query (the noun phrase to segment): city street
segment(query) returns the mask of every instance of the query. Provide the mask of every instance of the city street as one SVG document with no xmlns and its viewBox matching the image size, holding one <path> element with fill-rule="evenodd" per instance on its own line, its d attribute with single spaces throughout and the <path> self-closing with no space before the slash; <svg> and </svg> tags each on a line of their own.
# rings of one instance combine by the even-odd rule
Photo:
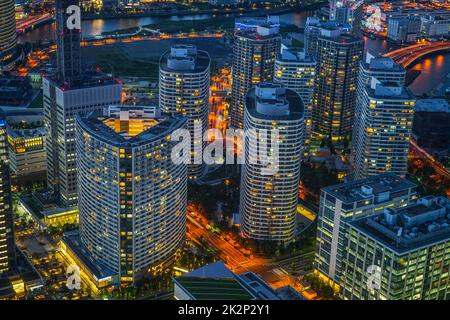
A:
<svg viewBox="0 0 450 320">
<path fill-rule="evenodd" d="M 221 260 L 234 272 L 238 274 L 251 271 L 259 275 L 273 287 L 278 288 L 287 285 L 293 285 L 296 280 L 290 275 L 293 273 L 309 273 L 314 256 L 313 252 L 297 254 L 280 260 L 270 259 L 252 254 L 250 250 L 243 248 L 228 235 L 224 236 L 216 233 L 207 228 L 209 222 L 201 215 L 195 212 L 192 208 L 188 208 L 187 221 L 188 230 L 187 239 L 200 246 L 205 246 L 213 250 L 217 258 Z"/>
</svg>

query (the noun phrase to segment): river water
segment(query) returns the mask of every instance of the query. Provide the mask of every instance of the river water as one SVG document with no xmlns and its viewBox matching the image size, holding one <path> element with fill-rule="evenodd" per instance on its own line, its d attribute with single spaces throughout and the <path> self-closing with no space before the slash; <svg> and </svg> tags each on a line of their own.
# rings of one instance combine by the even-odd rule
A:
<svg viewBox="0 0 450 320">
<path fill-rule="evenodd" d="M 110 19 L 99 19 L 82 21 L 82 29 L 83 37 L 88 38 L 105 32 L 147 25 L 169 20 L 175 22 L 185 20 L 195 20 L 208 19 L 215 16 L 207 14 L 202 15 L 179 16 L 165 17 L 152 17 L 132 18 Z M 450 71 L 450 54 L 440 54 L 423 60 L 411 67 L 422 72 L 409 87 L 415 95 L 420 95 L 429 92 L 443 82 Z M 49 41 L 55 38 L 54 25 L 46 24 L 20 36 L 19 41 L 24 42 Z M 396 48 L 385 40 L 365 38 L 365 51 L 368 51 L 375 56 Z M 302 28 L 305 24 L 306 18 L 314 12 L 289 13 L 280 15 L 281 23 L 294 24 Z"/>
</svg>

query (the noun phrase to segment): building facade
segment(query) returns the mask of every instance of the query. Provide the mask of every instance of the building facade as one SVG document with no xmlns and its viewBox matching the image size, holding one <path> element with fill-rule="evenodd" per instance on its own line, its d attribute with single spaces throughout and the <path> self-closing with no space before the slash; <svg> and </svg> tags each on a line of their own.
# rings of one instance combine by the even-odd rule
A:
<svg viewBox="0 0 450 320">
<path fill-rule="evenodd" d="M 311 55 L 306 54 L 304 50 L 298 51 L 291 49 L 285 49 L 277 57 L 275 64 L 274 82 L 283 84 L 288 89 L 293 90 L 299 94 L 305 106 L 305 145 L 309 144 L 309 139 L 311 132 L 311 123 L 312 111 L 313 95 L 316 65 L 315 59 Z"/>
<path fill-rule="evenodd" d="M 391 172 L 400 176 L 406 176 L 408 155 L 413 122 L 415 98 L 404 86 L 394 82 L 379 82 L 376 78 L 372 78 L 372 83 L 366 87 L 360 100 L 360 110 L 354 132 L 354 137 L 352 149 L 354 161 L 354 177 L 359 179 L 385 172 Z"/>
<path fill-rule="evenodd" d="M 297 209 L 301 154 L 303 146 L 304 124 L 304 117 L 305 109 L 301 98 L 295 91 L 284 88 L 282 84 L 261 83 L 249 92 L 246 99 L 245 122 L 244 130 L 245 134 L 244 162 L 241 177 L 240 213 L 241 219 L 241 231 L 243 235 L 249 238 L 262 241 L 273 241 L 280 244 L 286 244 L 294 240 L 295 224 Z M 274 130 L 278 130 L 278 136 L 274 136 Z M 266 155 L 262 151 L 266 149 Z"/>
<path fill-rule="evenodd" d="M 203 150 L 207 143 L 203 139 L 205 133 L 208 128 L 209 100 L 210 72 L 210 58 L 208 53 L 204 51 L 198 51 L 196 47 L 191 45 L 175 45 L 161 57 L 159 67 L 160 67 L 159 78 L 159 105 L 162 111 L 168 113 L 178 113 L 184 116 L 189 120 L 187 126 L 191 136 L 191 164 L 188 166 L 190 179 L 197 179 L 203 174 L 205 167 L 202 156 Z"/>
<path fill-rule="evenodd" d="M 358 79 L 355 113 L 353 130 L 351 147 L 350 162 L 354 165 L 356 153 L 355 146 L 359 144 L 357 132 L 360 132 L 362 123 L 361 120 L 361 116 L 363 108 L 363 99 L 367 86 L 371 85 L 372 78 L 376 78 L 379 82 L 392 82 L 401 85 L 405 84 L 406 71 L 402 65 L 395 63 L 390 57 L 374 57 L 368 52 L 365 60 L 360 63 Z"/>
<path fill-rule="evenodd" d="M 8 150 L 6 126 L 6 120 L 4 112 L 0 111 L 0 276 L 13 268 L 15 264 L 15 243 L 14 238 L 12 209 L 11 196 L 10 173 L 8 159 Z"/>
<path fill-rule="evenodd" d="M 359 36 L 361 33 L 361 23 L 363 15 L 363 9 L 364 1 L 360 0 L 330 0 L 329 5 L 330 5 L 329 20 L 332 21 L 336 21 L 340 23 L 348 23 L 352 28 L 352 33 Z"/>
<path fill-rule="evenodd" d="M 121 102 L 121 85 L 111 79 L 102 79 L 103 85 L 99 85 L 99 83 L 92 79 L 86 80 L 81 87 L 76 87 L 73 86 L 68 89 L 47 78 L 43 78 L 44 106 L 44 122 L 46 131 L 49 137 L 46 144 L 47 156 L 47 181 L 49 188 L 55 192 L 65 204 L 76 204 L 77 194 L 75 136 L 75 115 L 81 112 L 87 112 L 101 109 L 111 104 L 116 104 Z"/>
<path fill-rule="evenodd" d="M 171 140 L 171 134 L 174 130 L 186 128 L 186 119 L 178 115 L 162 115 L 156 107 L 106 107 L 104 112 L 94 112 L 84 115 L 76 115 L 77 127 L 76 142 L 79 193 L 78 202 L 80 226 L 79 232 L 82 245 L 96 264 L 106 267 L 112 274 L 117 275 L 120 283 L 133 283 L 147 273 L 157 272 L 162 265 L 173 258 L 180 247 L 184 244 L 186 227 L 187 185 L 187 164 L 175 165 L 171 160 L 171 153 L 177 142 Z"/>
<path fill-rule="evenodd" d="M 326 30 L 331 31 L 335 30 L 344 33 L 351 33 L 351 25 L 348 23 L 341 23 L 337 21 L 321 21 L 318 17 L 314 16 L 307 18 L 304 31 L 304 47 L 307 54 L 316 58 L 317 60 L 317 55 L 318 51 L 317 47 L 318 43 L 318 38 L 322 32 L 322 30 Z"/>
<path fill-rule="evenodd" d="M 398 64 L 393 61 L 392 58 L 386 57 L 368 57 L 365 61 L 361 61 L 359 70 L 358 83 L 358 94 L 364 90 L 366 85 L 370 85 L 371 81 L 373 77 L 382 82 L 394 82 L 404 86 L 405 83 L 406 71 L 401 64 Z"/>
<path fill-rule="evenodd" d="M 369 217 L 381 212 L 386 208 L 392 208 L 403 207 L 411 203 L 416 197 L 415 184 L 391 174 L 385 174 L 364 179 L 323 188 L 321 193 L 318 219 L 317 240 L 314 268 L 315 273 L 335 288 L 337 292 L 344 284 L 342 267 L 348 247 L 348 223 L 364 217 Z"/>
<path fill-rule="evenodd" d="M 420 34 L 421 26 L 421 22 L 420 18 L 412 16 L 414 17 L 407 17 L 389 18 L 388 21 L 387 34 L 387 38 L 395 42 L 402 43 L 415 42 Z"/>
<path fill-rule="evenodd" d="M 45 138 L 46 136 L 44 128 L 17 130 L 8 128 L 8 151 L 11 173 L 12 178 L 18 180 L 30 178 L 35 179 L 41 177 L 45 178 L 47 161 L 46 163 Z"/>
<path fill-rule="evenodd" d="M 396 209 L 388 208 L 375 216 L 355 221 L 349 224 L 348 247 L 344 256 L 342 267 L 342 289 L 340 295 L 342 299 L 359 300 L 449 300 L 450 292 L 450 275 L 449 271 L 450 261 L 450 202 L 447 198 L 429 196 L 420 199 L 405 207 Z"/>
<path fill-rule="evenodd" d="M 13 59 L 15 52 L 17 41 L 16 29 L 15 12 L 15 0 L 0 0 L 0 70 L 8 65 Z"/>
<path fill-rule="evenodd" d="M 312 121 L 312 134 L 319 139 L 326 138 L 330 138 L 334 141 L 341 141 L 352 133 L 353 124 L 356 101 L 356 93 L 359 65 L 362 57 L 363 49 L 363 40 L 344 34 L 339 31 L 322 30 L 322 32 L 318 39 L 316 80 L 314 90 Z"/>
<path fill-rule="evenodd" d="M 81 30 L 75 28 L 71 29 L 67 28 L 66 21 L 69 16 L 66 12 L 68 6 L 79 3 L 75 0 L 56 0 L 57 48 L 57 73 L 43 77 L 44 123 L 48 138 L 46 147 L 47 151 L 47 185 L 67 205 L 75 205 L 77 198 L 75 140 L 75 115 L 80 112 L 88 112 L 101 109 L 112 104 L 119 104 L 121 100 L 121 86 L 117 81 L 101 74 L 85 72 L 81 72 L 80 41 Z"/>
<path fill-rule="evenodd" d="M 267 25 L 258 25 L 255 31 L 251 28 L 236 32 L 234 37 L 233 56 L 232 79 L 232 93 L 230 109 L 231 127 L 242 129 L 244 126 L 244 120 L 245 98 L 248 92 L 258 83 L 272 80 L 274 73 L 274 66 L 276 55 L 280 52 L 281 44 L 281 38 L 278 27 Z"/>
<path fill-rule="evenodd" d="M 450 33 L 450 16 L 430 15 L 425 15 L 421 17 L 421 34 L 426 37 L 432 38 L 441 37 L 447 37 Z"/>
</svg>

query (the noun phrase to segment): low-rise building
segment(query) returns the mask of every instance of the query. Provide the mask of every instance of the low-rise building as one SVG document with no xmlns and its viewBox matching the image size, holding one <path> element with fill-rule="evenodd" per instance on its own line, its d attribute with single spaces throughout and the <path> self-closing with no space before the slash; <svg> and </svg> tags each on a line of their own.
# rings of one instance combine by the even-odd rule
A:
<svg viewBox="0 0 450 320">
<path fill-rule="evenodd" d="M 421 26 L 421 22 L 420 18 L 416 17 L 397 17 L 391 18 L 388 21 L 387 37 L 393 41 L 401 43 L 415 42 L 420 34 Z"/>
<path fill-rule="evenodd" d="M 293 299 L 301 299 L 303 298 L 290 287 L 285 287 L 275 290 L 266 282 L 253 272 L 248 272 L 238 275 L 229 270 L 222 261 L 218 261 L 173 279 L 174 285 L 174 297 L 178 300 L 282 300 L 286 298 Z"/>
<path fill-rule="evenodd" d="M 24 195 L 19 198 L 19 210 L 26 214 L 37 223 L 40 229 L 56 228 L 59 229 L 69 226 L 77 226 L 79 221 L 78 216 L 78 208 L 75 206 L 62 206 L 58 204 L 53 194 L 49 192 L 38 191 L 32 194 L 32 196 Z"/>
<path fill-rule="evenodd" d="M 8 154 L 10 162 L 11 176 L 12 180 L 17 182 L 26 181 L 30 181 L 45 180 L 47 164 L 46 163 L 45 138 L 45 128 L 17 130 L 8 127 Z"/>
<path fill-rule="evenodd" d="M 446 16 L 434 15 L 425 15 L 421 17 L 421 31 L 424 36 L 432 38 L 437 37 L 448 37 L 450 34 L 450 17 Z"/>
</svg>

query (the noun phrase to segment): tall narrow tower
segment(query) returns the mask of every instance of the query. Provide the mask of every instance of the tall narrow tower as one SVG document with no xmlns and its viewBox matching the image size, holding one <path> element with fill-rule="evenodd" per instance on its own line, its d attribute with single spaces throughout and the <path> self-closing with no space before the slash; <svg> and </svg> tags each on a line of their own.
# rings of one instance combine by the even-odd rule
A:
<svg viewBox="0 0 450 320">
<path fill-rule="evenodd" d="M 357 152 L 356 146 L 360 144 L 360 134 L 363 126 L 362 117 L 363 110 L 366 106 L 364 104 L 364 96 L 366 92 L 367 86 L 370 86 L 373 77 L 382 82 L 389 82 L 396 83 L 403 86 L 405 83 L 406 72 L 402 65 L 395 63 L 390 57 L 373 57 L 368 53 L 365 61 L 361 61 L 359 70 L 357 90 L 356 102 L 351 149 L 350 160 L 354 165 Z"/>
<path fill-rule="evenodd" d="M 80 23 L 81 23 L 79 0 L 55 0 L 56 12 L 57 64 L 58 80 L 62 83 L 70 86 L 81 80 L 81 60 L 80 51 L 81 29 Z"/>
<path fill-rule="evenodd" d="M 47 157 L 47 180 L 49 188 L 61 199 L 64 204 L 71 205 L 75 204 L 77 200 L 77 186 L 75 140 L 75 117 L 77 113 L 100 110 L 109 105 L 121 103 L 121 85 L 114 80 L 102 74 L 91 72 L 82 72 L 80 54 L 80 37 L 81 31 L 78 0 L 56 0 L 57 48 L 57 74 L 43 77 L 44 115 L 44 121 L 48 138 L 46 145 Z"/>
<path fill-rule="evenodd" d="M 269 81 L 273 80 L 275 57 L 280 51 L 281 43 L 281 39 L 278 28 L 270 25 L 260 25 L 255 29 L 236 31 L 233 52 L 232 86 L 231 109 L 231 127 L 243 129 L 245 101 L 246 94 L 257 84 L 261 82 Z"/>
<path fill-rule="evenodd" d="M 245 137 L 244 160 L 241 179 L 240 211 L 241 217 L 241 230 L 244 236 L 261 241 L 272 241 L 282 244 L 286 244 L 294 240 L 300 169 L 301 150 L 303 146 L 304 120 L 305 109 L 301 98 L 295 91 L 285 88 L 282 84 L 262 83 L 257 85 L 255 89 L 250 90 L 246 98 L 245 121 Z M 276 169 L 270 172 L 266 170 L 268 168 Z"/>
<path fill-rule="evenodd" d="M 174 164 L 171 160 L 171 154 L 178 142 L 170 139 L 171 134 L 176 130 L 186 128 L 186 119 L 178 114 L 171 115 L 161 114 L 156 107 L 106 107 L 104 112 L 94 112 L 77 116 L 76 138 L 79 192 L 80 238 L 88 257 L 96 265 L 102 265 L 118 275 L 121 282 L 134 282 L 154 268 L 160 268 L 174 258 L 178 250 L 185 243 L 187 192 L 187 164 Z"/>
<path fill-rule="evenodd" d="M 316 64 L 315 59 L 303 50 L 285 49 L 277 57 L 275 64 L 275 69 L 274 82 L 281 83 L 288 89 L 296 91 L 303 101 L 305 108 L 305 145 L 309 143 L 309 139 L 311 130 L 311 125 L 312 103 Z"/>
<path fill-rule="evenodd" d="M 354 35 L 361 36 L 361 23 L 363 15 L 363 9 L 364 1 L 360 0 L 330 0 L 329 6 L 330 8 L 330 12 L 329 19 L 332 21 L 336 21 L 340 23 L 348 23 L 352 28 L 352 32 Z"/>
<path fill-rule="evenodd" d="M 338 141 L 342 140 L 347 136 L 351 135 L 353 123 L 356 100 L 356 92 L 359 64 L 362 56 L 363 48 L 363 41 L 357 38 L 342 33 L 338 30 L 322 30 L 321 34 L 318 38 L 317 67 L 314 94 L 314 100 L 312 120 L 312 128 L 313 136 L 320 138 L 330 137 L 333 141 Z"/>
<path fill-rule="evenodd" d="M 354 155 L 355 179 L 361 179 L 370 176 L 386 172 L 390 172 L 403 177 L 407 172 L 407 162 L 414 112 L 415 98 L 404 86 L 396 82 L 380 82 L 376 78 L 372 78 L 371 84 L 365 87 L 360 100 L 359 124 L 354 131 L 354 140 L 352 148 Z"/>
<path fill-rule="evenodd" d="M 191 45 L 175 45 L 161 57 L 159 68 L 159 105 L 162 111 L 168 113 L 177 113 L 186 117 L 188 121 L 187 127 L 191 136 L 191 141 L 193 141 L 191 148 L 191 163 L 188 167 L 190 179 L 196 179 L 200 177 L 204 170 L 202 154 L 207 142 L 203 142 L 203 136 L 208 128 L 209 98 L 210 72 L 210 58 L 208 53 L 204 51 L 198 51 L 196 47 Z"/>
<path fill-rule="evenodd" d="M 0 111 L 0 275 L 5 272 L 9 271 L 13 267 L 15 259 L 14 237 L 13 230 L 12 204 L 11 203 L 11 190 L 9 169 L 7 144 L 6 121 L 5 116 L 3 111 Z"/>
</svg>

